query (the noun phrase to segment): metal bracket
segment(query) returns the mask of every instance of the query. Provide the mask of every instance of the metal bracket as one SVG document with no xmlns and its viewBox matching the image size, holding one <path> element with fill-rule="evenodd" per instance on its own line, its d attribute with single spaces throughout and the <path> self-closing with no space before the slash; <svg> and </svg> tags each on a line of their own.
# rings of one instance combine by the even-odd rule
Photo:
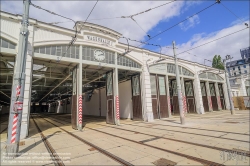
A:
<svg viewBox="0 0 250 166">
<path fill-rule="evenodd" d="M 26 24 L 28 27 L 30 25 L 28 21 L 29 20 L 22 20 L 22 23 L 20 24 Z"/>
</svg>

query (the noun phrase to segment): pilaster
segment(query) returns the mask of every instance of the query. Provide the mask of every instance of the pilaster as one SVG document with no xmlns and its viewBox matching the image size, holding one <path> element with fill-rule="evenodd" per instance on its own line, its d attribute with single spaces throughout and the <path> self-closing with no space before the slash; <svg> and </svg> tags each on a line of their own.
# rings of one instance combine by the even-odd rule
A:
<svg viewBox="0 0 250 166">
<path fill-rule="evenodd" d="M 149 58 L 147 54 L 143 52 L 143 64 L 142 68 L 143 68 L 142 76 L 142 80 L 143 98 L 142 96 L 143 100 L 142 99 L 143 103 L 144 115 L 144 120 L 150 122 L 154 121 L 153 117 L 152 106 L 151 92 L 150 75 L 149 70 L 147 64 L 149 60 L 148 60 Z"/>
</svg>

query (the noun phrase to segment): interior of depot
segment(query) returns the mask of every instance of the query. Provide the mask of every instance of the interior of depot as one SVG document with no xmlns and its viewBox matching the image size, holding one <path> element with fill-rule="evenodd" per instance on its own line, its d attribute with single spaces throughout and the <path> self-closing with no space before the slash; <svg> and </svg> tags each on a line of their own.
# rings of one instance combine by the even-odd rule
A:
<svg viewBox="0 0 250 166">
<path fill-rule="evenodd" d="M 73 87 L 74 83 L 73 76 L 78 63 L 63 61 L 51 60 L 34 57 L 32 63 L 32 77 L 29 84 L 25 84 L 31 86 L 30 103 L 30 113 L 37 113 L 44 112 L 51 113 L 72 114 L 72 109 L 77 110 L 77 101 L 72 98 Z M 106 120 L 110 118 L 113 122 L 115 118 L 116 97 L 114 93 L 115 89 L 114 82 L 114 69 L 106 66 L 82 64 L 82 113 L 87 116 L 106 117 Z M 118 69 L 118 79 L 119 115 L 121 119 L 144 120 L 143 115 L 143 103 L 142 99 L 143 89 L 141 85 L 141 73 L 137 71 L 121 69 Z M 154 119 L 158 119 L 167 118 L 171 115 L 179 115 L 179 105 L 178 101 L 176 77 L 174 74 L 165 75 L 161 74 L 156 74 L 150 73 L 151 92 L 152 108 Z M 4 108 L 0 113 L 9 113 L 9 105 L 13 76 L 15 57 L 14 55 L 1 55 L 1 63 L 0 61 L 1 73 L 0 88 L 1 94 L 0 101 Z M 219 110 L 219 105 L 225 110 L 225 102 L 222 83 L 218 83 L 219 93 L 219 102 L 217 93 L 215 89 L 215 82 L 211 81 L 205 81 L 201 80 L 200 85 L 202 96 L 203 104 L 205 112 Z M 187 113 L 197 113 L 195 91 L 194 78 L 181 76 L 181 86 L 183 97 Z"/>
</svg>

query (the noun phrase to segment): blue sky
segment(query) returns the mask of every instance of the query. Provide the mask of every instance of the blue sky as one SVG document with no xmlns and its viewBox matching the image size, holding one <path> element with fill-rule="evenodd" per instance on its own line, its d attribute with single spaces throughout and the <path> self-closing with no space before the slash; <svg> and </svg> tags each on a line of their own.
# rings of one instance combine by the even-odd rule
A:
<svg viewBox="0 0 250 166">
<path fill-rule="evenodd" d="M 131 15 L 168 2 L 170 1 L 99 1 L 92 13 L 88 21 L 93 23 L 102 25 L 118 31 L 123 35 L 132 39 L 141 40 L 148 39 L 144 31 L 152 37 L 156 34 L 214 3 L 215 0 L 207 1 L 176 1 L 145 13 L 134 17 L 134 18 L 145 31 L 141 30 L 131 19 L 123 19 L 93 20 L 91 19 Z M 153 39 L 147 42 L 163 46 L 162 53 L 172 55 L 172 49 L 163 48 L 171 45 L 174 39 L 178 48 L 177 53 L 184 51 L 204 43 L 215 39 L 246 27 L 243 23 L 227 10 L 220 4 L 215 5 L 190 19 Z M 229 53 L 236 59 L 240 59 L 240 54 L 239 50 L 249 46 L 249 28 L 236 34 L 191 51 L 189 53 L 197 55 L 197 57 L 184 53 L 179 57 L 189 60 L 203 63 L 204 58 L 211 60 L 216 53 L 223 57 Z M 45 1 L 31 1 L 35 4 L 57 13 L 71 18 L 75 20 L 85 20 L 96 1 L 55 1 L 51 2 Z M 222 0 L 221 2 L 245 22 L 249 22 L 249 1 L 244 1 Z M 72 24 L 66 20 L 52 15 L 31 6 L 30 13 L 30 17 L 46 22 L 66 22 L 57 25 L 72 29 Z M 1 10 L 16 14 L 22 14 L 22 1 L 1 1 Z M 159 47 L 147 46 L 142 47 L 159 52 Z M 138 43 L 129 42 L 137 47 Z"/>
<path fill-rule="evenodd" d="M 188 25 L 191 24 L 188 21 L 184 22 L 183 25 L 186 29 L 179 26 L 176 27 L 149 41 L 149 42 L 158 44 L 163 45 L 171 45 L 173 40 L 175 40 L 176 44 L 180 43 L 184 43 L 191 39 L 193 35 L 198 34 L 209 34 L 214 32 L 219 31 L 224 28 L 231 27 L 232 25 L 241 21 L 232 14 L 227 10 L 220 4 L 217 4 L 212 7 L 199 14 L 197 19 L 193 22 L 193 26 L 189 27 Z M 214 1 L 198 1 L 201 2 L 191 6 L 187 10 L 183 12 L 179 15 L 170 19 L 169 21 L 162 21 L 155 27 L 151 29 L 148 33 L 153 36 L 162 30 L 166 29 L 171 26 L 181 21 L 187 17 L 192 15 L 198 11 L 199 11 L 214 3 Z M 223 4 L 232 11 L 239 17 L 243 20 L 249 20 L 249 1 L 222 1 Z M 153 47 L 145 46 L 146 48 L 153 49 L 157 50 L 158 48 Z M 245 47 L 249 46 L 249 42 L 244 46 Z"/>
</svg>

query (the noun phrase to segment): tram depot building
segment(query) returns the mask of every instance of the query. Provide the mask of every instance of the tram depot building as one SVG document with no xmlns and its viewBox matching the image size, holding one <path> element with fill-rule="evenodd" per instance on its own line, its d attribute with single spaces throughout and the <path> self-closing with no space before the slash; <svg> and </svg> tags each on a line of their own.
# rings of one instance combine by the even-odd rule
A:
<svg viewBox="0 0 250 166">
<path fill-rule="evenodd" d="M 76 129 L 82 122 L 84 115 L 99 116 L 106 117 L 106 122 L 110 124 L 116 124 L 118 118 L 146 121 L 153 121 L 157 119 L 169 118 L 170 116 L 179 114 L 175 68 L 174 59 L 172 56 L 162 55 L 163 61 L 157 62 L 162 54 L 143 49 L 130 46 L 130 53 L 124 54 L 127 50 L 129 45 L 117 42 L 122 34 L 110 29 L 96 24 L 86 23 L 82 26 L 81 31 L 77 33 L 77 39 L 73 46 L 72 45 L 66 54 L 67 47 L 72 38 L 75 34 L 75 30 L 66 29 L 61 27 L 47 24 L 34 19 L 30 19 L 27 55 L 26 64 L 26 74 L 22 121 L 21 126 L 21 139 L 27 137 L 28 133 L 30 113 L 35 112 L 66 113 L 71 113 L 71 117 L 72 127 Z M 211 111 L 217 111 L 229 109 L 229 103 L 225 79 L 224 72 L 198 63 L 180 59 L 178 59 L 184 110 L 188 115 L 193 113 L 202 114 Z M 1 70 L 0 77 L 1 85 L 0 89 L 1 93 L 0 98 L 3 109 L 8 112 L 15 65 L 15 61 L 18 49 L 18 43 L 21 24 L 22 16 L 1 12 L 1 59 L 0 64 Z M 80 30 L 81 24 L 78 24 L 76 29 Z"/>
</svg>

